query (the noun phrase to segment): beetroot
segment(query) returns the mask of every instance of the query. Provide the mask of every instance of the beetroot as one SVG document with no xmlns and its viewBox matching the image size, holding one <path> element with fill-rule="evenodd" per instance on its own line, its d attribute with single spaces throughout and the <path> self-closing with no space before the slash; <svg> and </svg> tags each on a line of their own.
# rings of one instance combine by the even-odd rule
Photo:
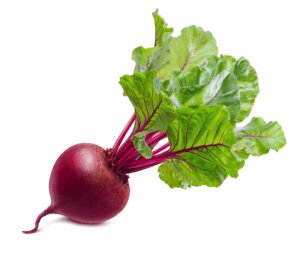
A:
<svg viewBox="0 0 300 253">
<path fill-rule="evenodd" d="M 54 213 L 63 215 L 75 221 L 83 223 L 100 223 L 113 217 L 119 213 L 125 206 L 128 200 L 130 190 L 127 177 L 119 173 L 115 173 L 109 166 L 108 158 L 107 157 L 109 152 L 98 146 L 93 144 L 75 144 L 60 155 L 55 164 L 52 171 L 49 184 L 49 188 L 51 199 L 51 205 L 38 216 L 34 229 L 22 232 L 27 233 L 31 233 L 37 231 L 40 220 L 43 216 Z"/>
<path fill-rule="evenodd" d="M 246 159 L 251 155 L 257 156 L 266 154 L 272 149 L 277 151 L 285 145 L 286 141 L 283 131 L 279 123 L 273 121 L 267 122 L 256 116 L 244 127 L 236 126 L 249 115 L 259 89 L 256 71 L 245 58 L 236 59 L 227 55 L 218 56 L 216 42 L 211 33 L 196 26 L 190 26 L 182 29 L 180 35 L 172 37 L 173 28 L 169 27 L 156 10 L 153 14 L 155 26 L 155 34 L 154 47 L 147 48 L 138 47 L 133 51 L 132 58 L 135 62 L 134 74 L 121 76 L 120 83 L 124 92 L 134 107 L 134 113 L 118 137 L 111 149 L 105 149 L 93 144 L 78 144 L 66 150 L 58 159 L 54 166 L 50 180 L 51 205 L 38 216 L 34 229 L 23 232 L 30 233 L 37 231 L 40 220 L 43 216 L 53 213 L 60 214 L 80 223 L 100 223 L 117 215 L 126 205 L 129 195 L 128 174 L 140 171 L 160 164 L 158 169 L 160 179 L 171 187 L 185 188 L 204 185 L 217 188 L 229 176 L 236 178 Z"/>
</svg>

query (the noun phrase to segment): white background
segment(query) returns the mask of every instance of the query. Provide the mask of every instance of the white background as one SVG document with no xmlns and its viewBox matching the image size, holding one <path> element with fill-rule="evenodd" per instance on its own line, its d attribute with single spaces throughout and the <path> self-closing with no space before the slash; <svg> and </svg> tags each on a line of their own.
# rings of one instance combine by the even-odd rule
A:
<svg viewBox="0 0 300 253">
<path fill-rule="evenodd" d="M 0 252 L 186 252 L 228 252 L 232 253 L 263 252 L 300 252 L 300 222 L 299 109 L 300 36 L 299 31 L 300 15 L 296 0 L 272 1 L 215 1 L 209 0 L 159 1 L 123 0 L 97 1 L 27 1 L 1 0 L 0 5 L 0 227 Z M 199 187 L 187 190 L 171 189 L 158 179 L 156 168 L 131 175 L 131 197 L 125 210 L 113 219 L 102 225 L 79 225 L 57 215 L 48 216 L 42 221 L 40 233 L 25 236 L 20 230 L 31 228 L 38 213 L 49 204 L 48 181 L 52 166 L 59 154 L 70 145 L 81 142 L 91 142 L 109 148 L 134 110 L 124 96 L 118 82 L 120 75 L 132 73 L 133 63 L 130 58 L 132 49 L 138 45 L 152 46 L 154 29 L 151 13 L 157 8 L 178 34 L 182 27 L 193 24 L 200 25 L 214 34 L 221 53 L 247 57 L 256 68 L 260 79 L 260 92 L 251 116 L 262 116 L 267 120 L 278 120 L 285 130 L 288 144 L 282 151 L 257 158 L 250 158 L 238 179 L 227 179 L 220 188 Z"/>
</svg>

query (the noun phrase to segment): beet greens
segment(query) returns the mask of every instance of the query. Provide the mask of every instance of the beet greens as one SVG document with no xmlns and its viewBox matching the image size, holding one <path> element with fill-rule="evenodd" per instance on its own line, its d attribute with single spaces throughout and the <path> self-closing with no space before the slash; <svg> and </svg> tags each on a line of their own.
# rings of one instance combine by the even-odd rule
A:
<svg viewBox="0 0 300 253">
<path fill-rule="evenodd" d="M 173 28 L 169 28 L 164 20 L 157 11 L 153 13 L 155 25 L 155 45 L 151 48 L 137 47 L 133 52 L 132 59 L 136 62 L 134 74 L 121 77 L 120 84 L 134 107 L 135 113 L 118 139 L 111 152 L 111 166 L 126 174 L 142 170 L 159 164 L 159 177 L 171 187 L 186 187 L 203 185 L 212 186 L 219 186 L 227 176 L 236 177 L 249 155 L 259 156 L 266 153 L 271 149 L 278 150 L 284 146 L 286 142 L 282 129 L 277 122 L 266 122 L 260 118 L 255 118 L 243 128 L 236 128 L 236 124 L 242 122 L 250 113 L 256 97 L 259 91 L 257 75 L 254 69 L 245 58 L 236 59 L 226 55 L 218 56 L 218 52 L 216 42 L 211 33 L 196 26 L 190 26 L 183 29 L 178 37 L 172 37 Z M 135 125 L 128 139 L 121 144 L 131 124 Z"/>
</svg>

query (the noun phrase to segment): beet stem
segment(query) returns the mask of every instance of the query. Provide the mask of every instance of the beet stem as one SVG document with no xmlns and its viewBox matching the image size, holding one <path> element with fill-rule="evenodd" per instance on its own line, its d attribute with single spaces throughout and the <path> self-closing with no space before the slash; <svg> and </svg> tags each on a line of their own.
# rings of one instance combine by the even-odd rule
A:
<svg viewBox="0 0 300 253">
<path fill-rule="evenodd" d="M 138 158 L 136 156 L 138 153 L 134 146 L 133 146 L 120 156 L 120 157 L 119 161 L 117 156 L 116 161 L 115 167 L 118 168 L 123 167 L 121 166 L 129 160 L 130 160 L 134 158 Z M 146 137 L 146 143 L 151 147 L 157 145 L 158 142 L 167 137 L 167 134 L 165 133 L 155 133 L 154 135 L 150 135 L 153 133 L 149 133 L 149 138 Z"/>
<path fill-rule="evenodd" d="M 28 234 L 37 232 L 38 228 L 39 228 L 39 224 L 42 218 L 47 215 L 55 213 L 54 212 L 55 207 L 54 209 L 54 207 L 50 205 L 50 206 L 41 213 L 40 213 L 36 219 L 35 223 L 35 227 L 33 229 L 25 231 L 22 231 L 23 233 Z"/>
<path fill-rule="evenodd" d="M 112 149 L 112 154 L 114 155 L 116 153 L 120 146 L 127 133 L 131 127 L 134 122 L 136 118 L 136 114 L 134 113 L 118 137 Z"/>
<path fill-rule="evenodd" d="M 169 143 L 165 143 L 165 144 L 153 151 L 153 155 L 155 155 L 159 153 L 169 147 L 170 147 L 170 144 Z"/>
<path fill-rule="evenodd" d="M 131 173 L 146 169 L 153 166 L 157 165 L 163 162 L 168 159 L 172 158 L 179 159 L 179 157 L 177 157 L 177 155 L 185 152 L 189 152 L 195 150 L 205 148 L 217 146 L 220 146 L 229 148 L 231 147 L 221 143 L 214 143 L 212 144 L 206 144 L 198 146 L 195 146 L 174 151 L 170 150 L 165 151 L 161 153 L 155 155 L 148 159 L 142 157 L 138 159 L 132 161 L 128 161 L 125 163 L 123 165 L 120 169 L 121 172 L 126 173 Z"/>
<path fill-rule="evenodd" d="M 164 162 L 168 157 L 167 156 L 165 157 L 161 157 L 153 159 L 149 159 L 149 161 L 146 161 L 143 159 L 142 158 L 140 163 L 136 163 L 131 165 L 130 163 L 126 163 L 121 169 L 120 171 L 127 174 L 140 171 L 154 166 Z"/>
<path fill-rule="evenodd" d="M 137 151 L 136 150 L 133 144 L 131 138 L 130 140 L 130 136 L 124 143 L 124 145 L 125 147 L 122 146 L 118 151 L 118 152 L 114 159 L 114 164 L 116 164 L 120 162 L 118 161 L 123 159 L 122 158 L 127 160 L 132 157 L 128 157 L 128 151 L 130 155 L 131 154 L 135 152 L 133 151 Z M 147 141 L 152 138 L 152 137 L 158 133 L 160 133 L 157 131 L 156 131 L 149 133 L 146 137 L 146 141 Z"/>
<path fill-rule="evenodd" d="M 167 134 L 165 133 L 160 133 L 158 134 L 153 137 L 148 141 L 147 142 L 148 146 L 151 146 L 149 147 L 157 145 L 157 143 L 167 137 Z"/>
<path fill-rule="evenodd" d="M 143 125 L 138 127 L 138 128 L 134 130 L 124 143 L 122 145 L 118 150 L 117 148 L 113 154 L 119 153 L 117 154 L 123 154 L 123 152 L 129 149 L 133 146 L 132 142 L 131 137 L 132 136 L 137 133 L 140 132 L 141 132 L 145 129 L 147 125 L 151 120 L 152 118 L 155 114 L 158 109 L 161 102 L 161 100 L 159 104 L 152 113 L 144 123 Z M 135 116 L 134 121 L 136 118 L 136 114 L 133 115 Z M 123 139 L 125 137 L 124 135 Z"/>
<path fill-rule="evenodd" d="M 146 136 L 146 142 L 148 146 L 152 149 L 162 140 L 167 137 L 167 134 L 165 133 L 160 133 L 158 134 L 156 133 L 148 138 L 147 137 L 149 136 Z M 133 151 L 130 155 L 129 158 L 125 159 L 127 160 L 122 163 L 124 163 L 128 161 L 135 160 L 142 156 L 139 153 L 135 148 L 136 147 L 132 147 Z M 153 154 L 154 156 L 154 153 Z"/>
<path fill-rule="evenodd" d="M 172 157 L 173 155 L 174 154 L 167 151 L 164 152 L 152 157 L 153 158 L 147 159 L 142 157 L 136 160 L 132 161 L 127 161 L 120 169 L 121 172 L 128 173 L 136 172 L 150 167 L 154 166 L 163 162 L 167 159 Z"/>
</svg>

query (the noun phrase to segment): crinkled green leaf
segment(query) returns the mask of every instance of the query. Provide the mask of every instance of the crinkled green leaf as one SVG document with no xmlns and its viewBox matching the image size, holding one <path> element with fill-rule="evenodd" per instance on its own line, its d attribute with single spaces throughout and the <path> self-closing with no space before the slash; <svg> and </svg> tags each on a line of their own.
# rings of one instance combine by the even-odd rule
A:
<svg viewBox="0 0 300 253">
<path fill-rule="evenodd" d="M 207 31 L 205 31 L 200 27 L 195 26 L 191 26 L 185 28 L 181 30 L 181 35 L 173 39 L 170 43 L 168 54 L 167 63 L 165 66 L 160 66 L 158 75 L 163 79 L 167 79 L 174 70 L 180 70 L 182 71 L 190 69 L 195 66 L 200 65 L 203 61 L 209 57 L 217 54 L 217 49 L 216 42 L 211 33 Z"/>
<path fill-rule="evenodd" d="M 261 117 L 254 117 L 247 125 L 242 128 L 236 130 L 235 133 L 236 138 L 236 142 L 233 146 L 233 150 L 237 152 L 242 152 L 251 155 L 257 156 L 262 155 L 268 153 L 270 149 L 278 151 L 280 149 L 286 144 L 286 140 L 282 129 L 279 123 L 270 121 L 271 122 L 265 122 Z"/>
<path fill-rule="evenodd" d="M 164 81 L 158 89 L 166 93 L 170 98 L 174 104 L 175 108 L 181 108 L 188 105 L 195 105 L 204 104 L 204 100 L 203 98 L 206 84 L 207 85 L 205 73 L 205 70 L 199 68 L 199 67 L 195 67 L 190 70 L 184 72 L 178 71 L 174 71 L 171 76 L 169 80 Z"/>
<path fill-rule="evenodd" d="M 157 46 L 157 45 L 161 45 L 166 41 L 169 39 L 172 34 L 173 30 L 173 28 L 169 27 L 168 26 L 164 19 L 158 14 L 158 10 L 156 10 L 156 11 L 152 13 L 154 21 L 155 27 L 155 41 L 154 45 Z"/>
<path fill-rule="evenodd" d="M 168 135 L 169 137 L 171 158 L 162 164 L 159 168 L 160 178 L 171 187 L 179 187 L 184 188 L 192 186 L 198 186 L 202 185 L 213 186 L 219 186 L 228 175 L 234 177 L 238 177 L 238 170 L 244 165 L 244 161 L 233 152 L 231 150 L 231 146 L 234 141 L 234 135 L 232 127 L 229 121 L 229 115 L 227 110 L 222 106 L 199 106 L 197 107 L 185 107 L 178 110 L 178 116 L 176 120 L 172 122 L 168 128 Z"/>
<path fill-rule="evenodd" d="M 146 72 L 152 69 L 154 69 L 160 72 L 166 68 L 168 66 L 169 62 L 170 46 L 171 48 L 173 38 L 168 39 L 163 45 L 159 45 L 155 47 L 148 48 L 140 47 L 135 48 L 132 53 L 132 58 L 135 62 L 136 64 L 134 70 L 135 74 L 137 72 Z M 161 74 L 160 77 L 161 79 Z"/>
<path fill-rule="evenodd" d="M 149 154 L 149 148 L 144 140 L 145 135 L 148 133 L 156 130 L 164 132 L 176 116 L 173 104 L 169 98 L 164 94 L 156 89 L 156 82 L 161 82 L 156 77 L 156 70 L 152 70 L 146 73 L 136 73 L 133 75 L 125 75 L 120 79 L 120 83 L 124 91 L 124 95 L 128 96 L 135 109 L 137 117 L 135 127 L 136 132 L 140 132 L 135 137 L 134 142 L 135 146 L 140 153 L 146 157 L 152 157 Z"/>
<path fill-rule="evenodd" d="M 234 73 L 237 78 L 240 92 L 240 96 L 241 106 L 239 114 L 237 119 L 239 123 L 240 122 L 243 121 L 250 113 L 252 109 L 256 97 L 259 92 L 258 80 L 256 72 L 254 68 L 250 65 L 249 61 L 244 58 L 240 58 L 236 63 L 235 66 Z"/>
<path fill-rule="evenodd" d="M 179 71 L 174 71 L 169 80 L 165 81 L 161 89 L 165 91 L 169 95 L 175 106 L 179 108 L 188 105 L 197 105 L 201 104 L 212 105 L 225 105 L 230 114 L 230 119 L 231 123 L 235 123 L 240 107 L 240 101 L 239 88 L 236 76 L 234 74 L 235 58 L 228 56 L 216 57 L 214 56 L 205 61 L 201 68 L 195 67 L 189 70 L 183 72 Z"/>
<path fill-rule="evenodd" d="M 152 69 L 159 70 L 165 67 L 168 63 L 169 48 L 173 39 L 171 35 L 173 31 L 173 28 L 169 28 L 163 18 L 159 15 L 157 10 L 153 13 L 153 17 L 155 26 L 155 38 L 154 47 L 146 48 L 141 46 L 134 49 L 132 53 L 132 59 L 136 62 L 134 72 L 140 72 L 144 73 Z"/>
<path fill-rule="evenodd" d="M 152 63 L 152 56 L 155 49 L 153 48 L 145 48 L 140 46 L 140 47 L 135 48 L 132 53 L 132 59 L 136 62 L 134 71 L 135 73 L 139 72 L 143 73 L 148 71 L 153 68 L 152 67 L 151 65 Z"/>
<path fill-rule="evenodd" d="M 135 72 L 146 72 L 152 69 L 156 69 L 160 78 L 165 80 L 168 79 L 172 72 L 176 70 L 184 71 L 199 65 L 206 59 L 209 57 L 217 54 L 217 48 L 215 40 L 210 32 L 204 31 L 201 27 L 191 26 L 183 29 L 178 37 L 174 38 L 169 38 L 154 48 L 148 48 L 138 47 L 133 51 L 132 58 L 136 63 Z"/>
<path fill-rule="evenodd" d="M 231 123 L 235 123 L 238 115 L 240 111 L 241 102 L 240 101 L 240 94 L 238 81 L 234 71 L 236 61 L 233 57 L 229 56 L 222 56 L 220 57 L 212 57 L 208 59 L 202 67 L 208 72 L 208 79 L 209 83 L 206 87 L 204 95 L 204 104 L 211 105 L 224 105 L 228 110 L 230 114 L 230 119 Z"/>
</svg>

